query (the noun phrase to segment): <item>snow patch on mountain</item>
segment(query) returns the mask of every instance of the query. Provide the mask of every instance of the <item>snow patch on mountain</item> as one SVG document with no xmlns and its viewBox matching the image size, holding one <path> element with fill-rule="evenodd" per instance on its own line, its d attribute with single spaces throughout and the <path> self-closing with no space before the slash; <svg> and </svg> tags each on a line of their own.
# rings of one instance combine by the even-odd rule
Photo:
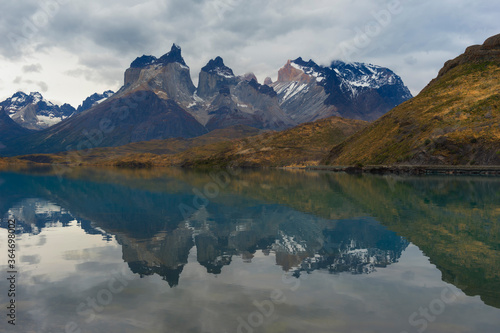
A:
<svg viewBox="0 0 500 333">
<path fill-rule="evenodd" d="M 105 101 L 109 98 L 114 95 L 114 91 L 109 90 L 107 91 L 106 91 L 101 94 L 95 93 L 92 95 L 86 98 L 82 103 L 77 109 L 77 113 L 80 113 L 93 107 Z"/>
<path fill-rule="evenodd" d="M 323 82 L 325 79 L 325 74 L 314 70 L 314 68 L 310 67 L 302 66 L 294 62 L 291 62 L 291 66 L 297 69 L 302 71 L 306 74 L 311 76 L 315 78 L 317 82 Z"/>
<path fill-rule="evenodd" d="M 37 92 L 33 92 L 28 95 L 23 92 L 17 92 L 11 97 L 0 103 L 5 109 L 5 112 L 17 123 L 25 128 L 37 130 L 43 129 L 51 126 L 74 114 L 75 110 L 70 104 L 64 104 L 60 106 L 44 99 L 42 95 Z"/>
<path fill-rule="evenodd" d="M 281 103 L 283 103 L 290 99 L 295 97 L 299 94 L 305 94 L 309 89 L 309 84 L 295 81 L 292 81 L 277 85 L 274 87 L 278 95 L 284 95 L 281 99 Z"/>
</svg>

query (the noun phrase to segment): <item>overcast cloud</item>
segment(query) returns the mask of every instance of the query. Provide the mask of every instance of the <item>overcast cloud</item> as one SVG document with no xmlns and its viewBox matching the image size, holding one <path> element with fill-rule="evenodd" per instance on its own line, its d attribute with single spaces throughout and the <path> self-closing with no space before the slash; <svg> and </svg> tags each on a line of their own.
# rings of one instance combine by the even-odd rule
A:
<svg viewBox="0 0 500 333">
<path fill-rule="evenodd" d="M 326 65 L 335 59 L 373 63 L 390 68 L 399 75 L 415 95 L 436 75 L 446 60 L 456 57 L 469 45 L 482 43 L 486 38 L 500 32 L 500 5 L 497 0 L 474 1 L 458 0 L 431 1 L 427 0 L 288 0 L 109 0 L 105 1 L 91 0 L 0 0 L 0 101 L 20 90 L 27 92 L 43 89 L 45 97 L 59 103 L 68 102 L 76 107 L 87 95 L 109 89 L 116 90 L 122 85 L 124 71 L 135 58 L 143 54 L 164 55 L 174 42 L 180 45 L 195 83 L 200 69 L 212 58 L 220 55 L 236 74 L 253 71 L 261 82 L 266 76 L 277 77 L 277 71 L 286 61 L 300 56 Z"/>
</svg>

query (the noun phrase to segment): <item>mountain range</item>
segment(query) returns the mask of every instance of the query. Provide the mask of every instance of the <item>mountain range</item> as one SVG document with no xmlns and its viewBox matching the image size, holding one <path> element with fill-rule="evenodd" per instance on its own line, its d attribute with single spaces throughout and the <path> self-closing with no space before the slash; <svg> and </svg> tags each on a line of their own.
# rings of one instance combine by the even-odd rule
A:
<svg viewBox="0 0 500 333">
<path fill-rule="evenodd" d="M 135 142 L 176 138 L 193 138 L 214 130 L 242 125 L 264 130 L 283 130 L 303 123 L 334 116 L 340 116 L 353 119 L 373 120 L 412 96 L 399 77 L 387 68 L 357 63 L 349 64 L 337 61 L 326 67 L 318 65 L 311 60 L 306 62 L 299 58 L 289 62 L 279 71 L 276 83 L 266 78 L 266 84 L 260 84 L 252 73 L 238 76 L 226 65 L 220 56 L 211 60 L 200 70 L 198 88 L 192 82 L 189 68 L 181 55 L 181 48 L 174 44 L 169 52 L 159 58 L 145 55 L 134 60 L 125 72 L 123 86 L 116 94 L 103 96 L 90 96 L 72 115 L 53 112 L 52 117 L 63 120 L 40 131 L 17 135 L 9 134 L 9 129 L 0 135 L 0 140 L 5 147 L 0 152 L 4 156 L 38 153 L 52 153 L 73 150 L 88 150 L 98 147 L 113 147 Z M 27 128 L 40 130 L 40 126 L 28 126 L 24 124 Z M 21 108 L 13 113 L 27 114 Z M 12 116 L 14 120 L 23 118 Z M 37 123 L 36 119 L 30 122 Z"/>
<path fill-rule="evenodd" d="M 192 148 L 176 154 L 146 157 L 154 165 L 166 165 L 220 167 L 235 165 L 257 167 L 305 166 L 314 165 L 344 166 L 439 165 L 484 166 L 500 165 L 500 97 L 499 93 L 500 71 L 500 34 L 486 40 L 483 45 L 470 46 L 461 56 L 447 62 L 437 75 L 419 95 L 399 105 L 374 122 L 362 124 L 349 119 L 334 117 L 303 124 L 285 131 L 263 134 L 253 138 L 234 140 L 218 146 L 210 145 Z M 117 162 L 134 165 L 145 160 L 136 153 L 125 157 L 116 157 Z M 331 151 L 319 157 L 326 148 Z M 290 71 L 294 70 L 294 64 L 290 62 Z"/>
<path fill-rule="evenodd" d="M 95 93 L 84 100 L 80 106 L 76 109 L 71 105 L 66 103 L 60 106 L 53 103 L 47 100 L 38 92 L 31 92 L 29 95 L 21 91 L 17 92 L 11 97 L 0 103 L 0 107 L 3 107 L 5 112 L 18 124 L 25 128 L 35 130 L 42 130 L 54 125 L 78 113 L 80 113 L 98 104 L 113 95 L 113 92 L 109 90 L 101 94 Z"/>
</svg>

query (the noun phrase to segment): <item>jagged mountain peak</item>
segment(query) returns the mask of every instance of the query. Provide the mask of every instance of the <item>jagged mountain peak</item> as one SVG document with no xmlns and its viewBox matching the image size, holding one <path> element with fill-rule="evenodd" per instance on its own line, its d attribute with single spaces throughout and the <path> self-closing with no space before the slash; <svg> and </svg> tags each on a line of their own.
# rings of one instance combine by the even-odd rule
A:
<svg viewBox="0 0 500 333">
<path fill-rule="evenodd" d="M 143 68 L 147 67 L 151 65 L 159 64 L 178 63 L 184 66 L 188 67 L 185 62 L 181 54 L 181 48 L 174 43 L 171 48 L 171 50 L 159 58 L 151 55 L 144 55 L 135 59 L 130 66 L 132 68 Z"/>
<path fill-rule="evenodd" d="M 346 63 L 339 60 L 332 62 L 330 69 L 334 71 L 345 82 L 344 85 L 350 86 L 348 89 L 353 91 L 354 95 L 356 90 L 362 88 L 379 89 L 385 86 L 404 85 L 400 77 L 391 70 L 377 65 L 353 62 L 354 63 Z M 404 89 L 403 97 L 407 99 L 411 98 L 412 96 L 408 89 Z"/>
<path fill-rule="evenodd" d="M 125 72 L 124 79 L 124 86 L 115 95 L 119 97 L 132 92 L 142 90 L 149 90 L 154 92 L 164 99 L 175 99 L 177 102 L 188 103 L 192 102 L 194 93 L 196 89 L 192 82 L 190 75 L 190 70 L 181 55 L 181 48 L 175 44 L 173 44 L 170 51 L 158 59 L 153 56 L 144 56 L 137 58 Z"/>
<path fill-rule="evenodd" d="M 214 59 L 211 59 L 207 64 L 206 66 L 202 68 L 202 70 L 209 71 L 213 69 L 222 67 L 226 67 L 223 60 L 220 56 L 218 56 Z"/>
<path fill-rule="evenodd" d="M 286 64 L 279 70 L 278 75 L 278 82 L 292 82 L 292 81 L 308 83 L 312 81 L 312 76 L 310 75 L 314 72 L 311 67 L 306 66 L 307 63 L 302 60 L 302 58 L 299 58 L 295 60 L 288 60 Z"/>
<path fill-rule="evenodd" d="M 37 104 L 37 103 L 42 101 L 48 104 L 48 105 L 52 105 L 54 104 L 50 102 L 45 100 L 42 95 L 38 92 L 30 92 L 29 95 L 21 91 L 19 91 L 11 95 L 13 96 L 9 98 L 5 101 L 8 101 L 14 105 L 33 104 Z"/>
<path fill-rule="evenodd" d="M 199 76 L 199 81 L 197 93 L 200 98 L 210 98 L 216 96 L 221 89 L 225 89 L 230 86 L 233 86 L 237 84 L 237 80 L 231 68 L 227 67 L 224 63 L 223 59 L 218 55 L 215 59 L 211 59 L 201 70 Z"/>
<path fill-rule="evenodd" d="M 0 106 L 4 107 L 7 113 L 16 123 L 25 128 L 35 130 L 43 129 L 53 125 L 70 116 L 76 111 L 70 104 L 57 105 L 47 100 L 38 92 L 31 92 L 29 95 L 21 91 L 18 91 L 9 98 L 0 103 Z"/>
<path fill-rule="evenodd" d="M 231 68 L 227 67 L 224 63 L 223 59 L 219 56 L 218 55 L 215 59 L 211 59 L 201 70 L 206 72 L 215 74 L 228 78 L 233 78 L 234 74 Z"/>
<path fill-rule="evenodd" d="M 289 114 L 291 118 L 300 122 L 311 121 L 334 115 L 355 119 L 372 120 L 376 119 L 395 106 L 412 97 L 411 93 L 398 76 L 389 69 L 374 65 L 358 63 L 347 63 L 340 61 L 333 61 L 330 66 L 319 65 L 311 59 L 307 61 L 300 57 L 294 60 L 290 60 L 278 71 L 278 80 L 271 85 L 278 94 L 281 107 Z"/>
<path fill-rule="evenodd" d="M 320 66 L 315 62 L 311 59 L 310 59 L 307 61 L 303 60 L 303 58 L 302 57 L 298 57 L 297 59 L 291 61 L 292 63 L 305 67 L 315 68 L 319 68 L 322 66 Z"/>
<path fill-rule="evenodd" d="M 250 86 L 256 90 L 260 93 L 273 97 L 277 96 L 277 94 L 272 87 L 271 87 L 267 85 L 262 85 L 258 83 L 255 79 L 251 79 L 253 80 L 248 81 L 249 86 Z"/>
<path fill-rule="evenodd" d="M 92 107 L 96 105 L 101 103 L 113 95 L 114 95 L 114 91 L 108 90 L 101 94 L 95 93 L 85 99 L 79 107 L 78 105 L 77 112 L 79 113 L 91 108 Z"/>
<path fill-rule="evenodd" d="M 158 62 L 164 64 L 173 63 L 177 62 L 184 66 L 188 67 L 185 62 L 181 54 L 181 48 L 177 45 L 174 43 L 172 46 L 170 51 L 158 59 Z"/>
<path fill-rule="evenodd" d="M 142 56 L 137 58 L 131 63 L 130 67 L 133 68 L 139 68 L 146 67 L 153 64 L 157 62 L 158 59 L 154 56 L 148 55 L 144 55 Z"/>
</svg>

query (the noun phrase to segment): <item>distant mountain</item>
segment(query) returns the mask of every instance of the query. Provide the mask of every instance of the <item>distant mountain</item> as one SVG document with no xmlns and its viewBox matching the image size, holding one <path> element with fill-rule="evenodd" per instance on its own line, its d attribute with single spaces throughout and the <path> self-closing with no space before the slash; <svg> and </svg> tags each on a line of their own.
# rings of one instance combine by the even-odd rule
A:
<svg viewBox="0 0 500 333">
<path fill-rule="evenodd" d="M 61 106 L 56 105 L 49 101 L 45 100 L 41 94 L 37 92 L 33 92 L 28 95 L 22 92 L 17 92 L 11 97 L 0 103 L 0 106 L 4 107 L 8 115 L 18 124 L 25 128 L 35 130 L 40 130 L 51 126 L 71 116 L 76 111 L 70 104 L 64 104 Z"/>
<path fill-rule="evenodd" d="M 275 83 L 267 82 L 277 92 L 281 107 L 290 118 L 299 123 L 311 121 L 335 115 L 353 119 L 370 120 L 375 120 L 397 105 L 411 98 L 411 93 L 398 76 L 389 69 L 374 65 L 358 63 L 346 63 L 339 61 L 335 61 L 328 67 L 317 65 L 313 60 L 305 61 L 300 57 L 295 60 L 289 60 L 285 66 L 278 72 L 278 79 Z"/>
<path fill-rule="evenodd" d="M 338 165 L 368 164 L 373 165 L 399 164 L 432 165 L 500 165 L 500 34 L 486 40 L 483 45 L 472 46 L 466 49 L 465 53 L 454 59 L 446 62 L 436 78 L 415 98 L 395 108 L 370 126 L 343 143 L 333 148 L 328 158 L 322 162 L 329 164 Z"/>
<path fill-rule="evenodd" d="M 263 86 L 252 73 L 236 76 L 231 68 L 225 65 L 221 56 L 211 60 L 200 71 L 198 88 L 192 82 L 189 68 L 183 58 L 180 47 L 173 44 L 169 52 L 159 58 L 151 55 L 144 55 L 135 59 L 124 73 L 124 84 L 117 93 L 107 92 L 90 96 L 78 109 L 74 115 L 45 130 L 11 142 L 1 154 L 14 155 L 41 153 L 52 153 L 101 147 L 113 147 L 141 141 L 197 137 L 213 130 L 242 125 L 264 130 L 283 130 L 302 123 L 335 115 L 355 119 L 375 119 L 411 95 L 400 79 L 390 70 L 371 65 L 336 63 L 329 68 L 320 66 L 311 61 L 306 63 L 300 58 L 290 62 L 280 70 L 278 82 L 272 83 L 269 78 Z"/>
<path fill-rule="evenodd" d="M 101 103 L 110 97 L 115 93 L 109 89 L 101 94 L 95 93 L 92 95 L 86 98 L 82 103 L 77 109 L 77 113 L 80 113 L 93 107 Z"/>
<path fill-rule="evenodd" d="M 16 123 L 25 128 L 33 130 L 42 130 L 54 125 L 68 118 L 77 113 L 82 112 L 100 103 L 114 94 L 110 89 L 101 94 L 96 93 L 86 98 L 83 102 L 77 109 L 66 103 L 60 106 L 53 103 L 47 100 L 38 92 L 33 92 L 28 95 L 23 92 L 17 92 L 11 97 L 0 103 L 5 109 L 7 113 Z"/>
</svg>

